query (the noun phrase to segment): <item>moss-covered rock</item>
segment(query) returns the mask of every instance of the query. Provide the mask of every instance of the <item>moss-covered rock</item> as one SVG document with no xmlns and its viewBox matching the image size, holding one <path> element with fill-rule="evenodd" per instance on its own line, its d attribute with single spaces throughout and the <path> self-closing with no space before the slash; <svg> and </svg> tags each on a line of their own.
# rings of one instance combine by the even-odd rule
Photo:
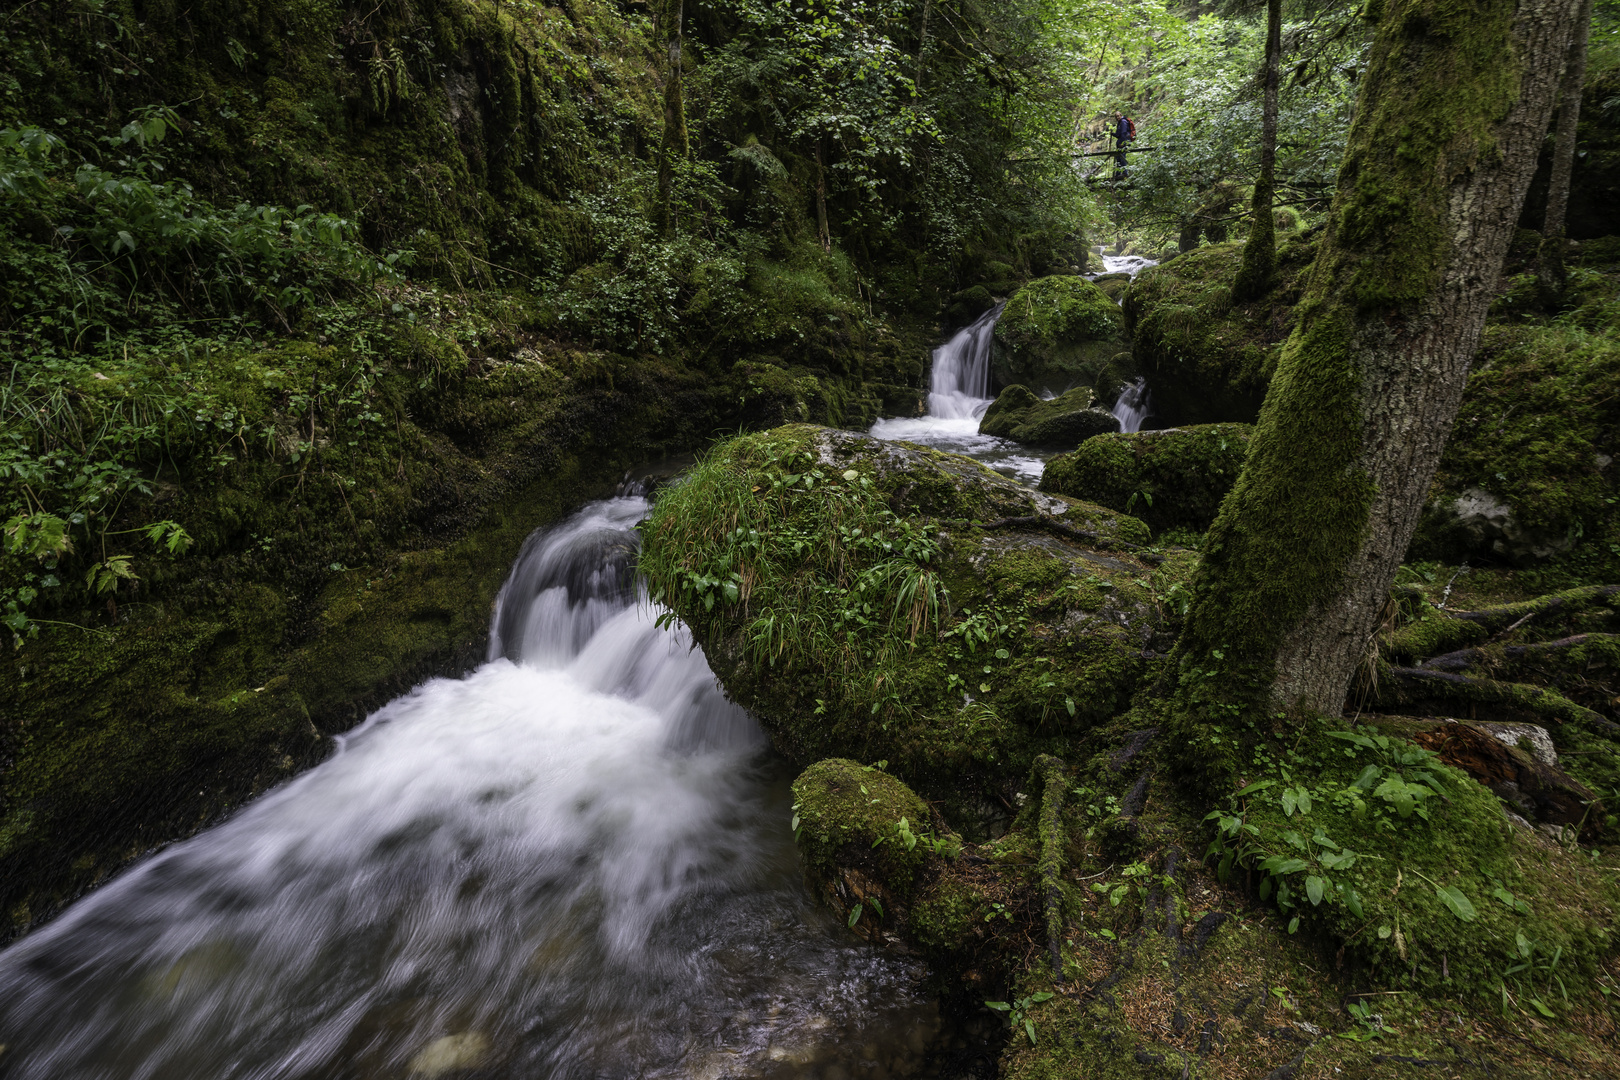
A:
<svg viewBox="0 0 1620 1080">
<path fill-rule="evenodd" d="M 1191 570 L 1183 564 L 1150 565 L 1133 553 L 1150 535 L 1141 521 L 1096 506 L 1029 490 L 966 458 L 826 429 L 796 425 L 723 443 L 680 484 L 662 494 L 644 530 L 643 570 L 656 591 L 693 629 L 727 691 L 759 717 L 781 752 L 800 762 L 835 756 L 888 760 L 891 771 L 942 805 L 952 828 L 982 835 L 987 797 L 1022 783 L 1036 755 L 1061 751 L 1080 732 L 1125 707 L 1174 632 L 1156 601 Z"/>
<path fill-rule="evenodd" d="M 941 857 L 937 852 L 929 808 L 909 787 L 877 766 L 863 766 L 849 759 L 827 759 L 808 767 L 793 783 L 795 835 L 812 892 L 840 913 L 851 927 L 858 927 L 874 935 L 903 929 L 918 889 L 937 872 Z"/>
<path fill-rule="evenodd" d="M 1134 372 L 1115 370 L 1116 358 L 1129 347 L 1119 306 L 1101 288 L 1079 276 L 1052 276 L 1031 281 L 1013 294 L 1000 316 L 994 332 L 991 363 L 991 386 L 996 389 L 1017 383 L 1041 392 L 1058 393 L 1078 384 L 1095 387 L 1100 379 L 1113 386 L 1134 376 Z"/>
<path fill-rule="evenodd" d="M 1620 414 L 1613 405 L 1620 392 L 1620 343 L 1610 334 L 1594 330 L 1620 315 L 1620 280 L 1592 271 L 1572 270 L 1577 307 L 1554 325 L 1494 325 L 1486 328 L 1480 350 L 1409 558 L 1456 561 L 1483 556 L 1522 562 L 1542 561 L 1570 550 L 1584 538 L 1588 555 L 1601 558 L 1620 535 L 1620 463 Z M 1605 564 L 1620 572 L 1620 560 L 1610 559 Z"/>
<path fill-rule="evenodd" d="M 1075 446 L 1096 435 L 1119 430 L 1119 419 L 1106 410 L 1094 407 L 1094 393 L 1090 387 L 1077 387 L 1049 400 L 1042 400 L 1026 387 L 1014 384 L 1005 389 L 986 411 L 979 428 L 980 433 L 999 436 L 1030 445 L 1057 446 Z"/>
<path fill-rule="evenodd" d="M 1210 424 L 1143 432 L 1110 434 L 1089 440 L 1076 451 L 1054 457 L 1048 463 L 1040 484 L 1041 490 L 1066 495 L 1136 515 L 1157 532 L 1173 528 L 1206 529 L 1213 520 L 1221 502 L 1240 474 L 1253 428 L 1244 424 Z"/>
<path fill-rule="evenodd" d="M 1277 252 L 1277 283 L 1268 293 L 1249 303 L 1234 306 L 1230 290 L 1241 261 L 1241 245 L 1224 244 L 1201 247 L 1142 272 L 1124 296 L 1123 310 L 1132 341 L 1135 360 L 1151 387 L 1156 418 L 1166 426 L 1227 422 L 1253 423 L 1257 416 L 1284 340 L 1293 327 L 1293 310 L 1315 251 L 1314 240 L 1305 235 L 1281 242 Z"/>
</svg>

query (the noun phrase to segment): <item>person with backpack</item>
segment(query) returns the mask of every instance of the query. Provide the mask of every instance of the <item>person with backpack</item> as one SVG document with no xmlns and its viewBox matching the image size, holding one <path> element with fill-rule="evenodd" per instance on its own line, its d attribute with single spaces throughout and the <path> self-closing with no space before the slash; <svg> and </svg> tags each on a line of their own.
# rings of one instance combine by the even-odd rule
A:
<svg viewBox="0 0 1620 1080">
<path fill-rule="evenodd" d="M 1117 168 L 1122 169 L 1126 166 L 1126 150 L 1128 142 L 1136 138 L 1135 124 L 1122 111 L 1116 113 L 1116 120 L 1113 134 L 1117 152 L 1115 158 Z"/>
</svg>

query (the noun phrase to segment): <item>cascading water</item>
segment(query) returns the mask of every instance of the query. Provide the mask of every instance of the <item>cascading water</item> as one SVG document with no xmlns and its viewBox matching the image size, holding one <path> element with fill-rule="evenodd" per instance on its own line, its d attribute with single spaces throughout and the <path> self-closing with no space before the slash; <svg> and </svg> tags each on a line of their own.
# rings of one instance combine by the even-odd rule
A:
<svg viewBox="0 0 1620 1080">
<path fill-rule="evenodd" d="M 1150 397 L 1145 377 L 1138 377 L 1122 389 L 1111 410 L 1114 416 L 1119 419 L 1121 432 L 1140 432 L 1143 423 L 1151 413 Z"/>
<path fill-rule="evenodd" d="M 1005 304 L 997 304 L 934 351 L 929 394 L 929 416 L 945 419 L 972 419 L 976 422 L 983 414 L 989 402 L 988 392 L 990 360 L 994 327 Z"/>
<path fill-rule="evenodd" d="M 1004 304 L 998 304 L 933 351 L 927 416 L 879 419 L 869 431 L 876 438 L 916 442 L 952 452 L 967 454 L 1012 477 L 1032 484 L 1038 480 L 1044 467 L 1043 459 L 1011 441 L 978 433 L 979 422 L 992 400 L 988 395 L 993 331 Z"/>
<path fill-rule="evenodd" d="M 917 993 L 918 965 L 858 944 L 805 894 L 789 829 L 791 796 L 756 724 L 723 696 L 684 627 L 659 628 L 634 573 L 635 532 L 648 503 L 634 496 L 596 504 L 528 543 L 498 599 L 489 662 L 463 680 L 434 679 L 377 712 L 324 764 L 247 807 L 226 823 L 153 856 L 0 955 L 0 1072 L 17 1080 L 447 1077 L 561 1078 L 849 1075 L 879 1080 L 914 1072 L 938 1023 L 936 1008 Z"/>
<path fill-rule="evenodd" d="M 994 326 L 1005 304 L 996 305 L 933 351 L 927 416 L 878 419 L 869 432 L 876 438 L 911 441 L 970 456 L 1024 483 L 1036 483 L 1044 471 L 1046 454 L 1003 439 L 978 433 L 979 422 L 992 401 L 989 391 Z M 1112 409 L 1126 431 L 1137 431 L 1148 414 L 1147 388 L 1142 379 L 1128 386 Z M 1136 275 L 1156 262 L 1137 256 L 1109 256 L 1103 258 L 1105 272 Z"/>
</svg>

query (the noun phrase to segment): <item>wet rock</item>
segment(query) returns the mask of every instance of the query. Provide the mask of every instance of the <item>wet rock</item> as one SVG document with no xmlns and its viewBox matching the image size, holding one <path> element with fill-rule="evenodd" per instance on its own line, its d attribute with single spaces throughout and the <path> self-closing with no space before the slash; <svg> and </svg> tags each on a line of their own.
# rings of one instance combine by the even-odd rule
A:
<svg viewBox="0 0 1620 1080">
<path fill-rule="evenodd" d="M 1026 385 L 1039 393 L 1057 393 L 1077 385 L 1094 386 L 1100 381 L 1117 385 L 1135 376 L 1135 369 L 1117 370 L 1120 355 L 1130 347 L 1122 314 L 1113 297 L 1093 283 L 1079 276 L 1054 276 L 1033 280 L 1013 294 L 995 327 L 991 365 L 991 386 L 997 389 L 1014 384 Z"/>
<path fill-rule="evenodd" d="M 1483 488 L 1469 487 L 1455 497 L 1445 497 L 1426 508 L 1420 529 L 1428 543 L 1469 553 L 1489 552 L 1500 557 L 1519 562 L 1548 558 L 1568 550 L 1573 544 L 1573 537 L 1567 533 L 1553 534 L 1528 529 L 1521 525 L 1509 504 Z"/>
<path fill-rule="evenodd" d="M 1043 401 L 1023 385 L 1014 385 L 1006 388 L 986 412 L 980 424 L 980 432 L 1031 445 L 1058 446 L 1075 446 L 1096 435 L 1119 431 L 1119 420 L 1111 412 L 1094 406 L 1094 393 L 1090 387 L 1078 387 L 1050 400 Z"/>
<path fill-rule="evenodd" d="M 482 1064 L 488 1055 L 489 1045 L 487 1037 L 478 1032 L 466 1032 L 443 1037 L 431 1043 L 410 1060 L 409 1074 L 431 1078 L 462 1070 L 475 1068 Z"/>
</svg>

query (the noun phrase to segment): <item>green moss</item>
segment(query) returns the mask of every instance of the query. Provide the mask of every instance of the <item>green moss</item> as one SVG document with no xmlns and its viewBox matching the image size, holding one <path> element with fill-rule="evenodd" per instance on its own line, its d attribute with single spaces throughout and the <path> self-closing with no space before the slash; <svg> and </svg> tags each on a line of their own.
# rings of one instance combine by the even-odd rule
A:
<svg viewBox="0 0 1620 1080">
<path fill-rule="evenodd" d="M 1455 562 L 1477 556 L 1534 559 L 1533 551 L 1556 552 L 1591 537 L 1590 551 L 1607 556 L 1605 539 L 1620 526 L 1616 496 L 1620 467 L 1614 460 L 1620 425 L 1612 402 L 1620 390 L 1620 347 L 1606 327 L 1620 307 L 1614 299 L 1620 288 L 1614 278 L 1576 269 L 1576 295 L 1585 301 L 1557 324 L 1541 326 L 1508 325 L 1488 327 L 1463 397 L 1454 433 L 1443 454 L 1425 521 L 1410 549 L 1412 560 L 1439 558 Z M 1487 492 L 1511 511 L 1510 535 L 1497 528 L 1456 521 L 1456 499 L 1473 488 Z M 1592 566 L 1593 577 L 1620 572 L 1620 563 L 1610 558 L 1607 570 Z M 1581 325 L 1586 307 L 1594 308 L 1593 329 Z"/>
<path fill-rule="evenodd" d="M 1012 295 L 996 324 L 992 345 L 991 386 L 1001 387 L 1017 383 L 1042 391 L 1061 392 L 1075 385 L 1117 385 L 1135 373 L 1115 369 L 1114 360 L 1127 343 L 1118 306 L 1104 291 L 1080 276 L 1054 276 L 1031 281 Z"/>
<path fill-rule="evenodd" d="M 1221 244 L 1198 248 L 1140 274 L 1123 299 L 1123 310 L 1137 363 L 1150 384 L 1156 421 L 1166 426 L 1228 422 L 1254 422 L 1276 366 L 1282 343 L 1293 326 L 1293 311 L 1317 247 L 1314 239 L 1290 238 L 1277 247 L 1275 283 L 1249 304 L 1233 304 L 1231 289 L 1241 261 L 1241 245 Z"/>
<path fill-rule="evenodd" d="M 1051 458 L 1041 480 L 1041 489 L 1085 500 L 1138 516 L 1158 533 L 1171 528 L 1206 529 L 1214 519 L 1221 502 L 1242 470 L 1253 428 L 1240 424 L 1214 424 L 1145 432 L 1102 435 L 1087 441 L 1076 451 Z"/>
<path fill-rule="evenodd" d="M 796 836 L 807 874 L 820 893 L 831 896 L 843 882 L 841 870 L 858 867 L 882 888 L 884 895 L 901 904 L 910 904 L 920 874 L 934 853 L 926 843 L 907 842 L 928 830 L 932 819 L 927 806 L 909 787 L 880 768 L 863 766 L 849 759 L 827 759 L 808 767 L 794 782 Z"/>
<path fill-rule="evenodd" d="M 1077 387 L 1049 400 L 1041 400 L 1025 387 L 1016 384 L 1004 390 L 987 410 L 980 424 L 980 433 L 1001 436 L 1029 445 L 1075 446 L 1096 435 L 1118 430 L 1118 419 L 1106 410 L 1094 407 L 1095 394 L 1090 387 Z"/>
<path fill-rule="evenodd" d="M 782 752 L 802 762 L 832 756 L 880 759 L 931 799 L 941 799 L 955 827 L 969 828 L 980 793 L 1023 780 L 1033 759 L 1124 707 L 1153 664 L 1144 650 L 1161 625 L 1158 583 L 1127 547 L 1148 539 L 1143 523 L 1095 506 L 1036 494 L 965 458 L 816 428 L 791 427 L 722 444 L 680 484 L 662 495 L 647 525 L 641 565 L 656 591 L 690 624 L 727 689 L 759 717 Z M 1058 531 L 1022 526 L 978 530 L 971 523 L 1033 518 L 1096 537 L 1082 545 Z"/>
</svg>

